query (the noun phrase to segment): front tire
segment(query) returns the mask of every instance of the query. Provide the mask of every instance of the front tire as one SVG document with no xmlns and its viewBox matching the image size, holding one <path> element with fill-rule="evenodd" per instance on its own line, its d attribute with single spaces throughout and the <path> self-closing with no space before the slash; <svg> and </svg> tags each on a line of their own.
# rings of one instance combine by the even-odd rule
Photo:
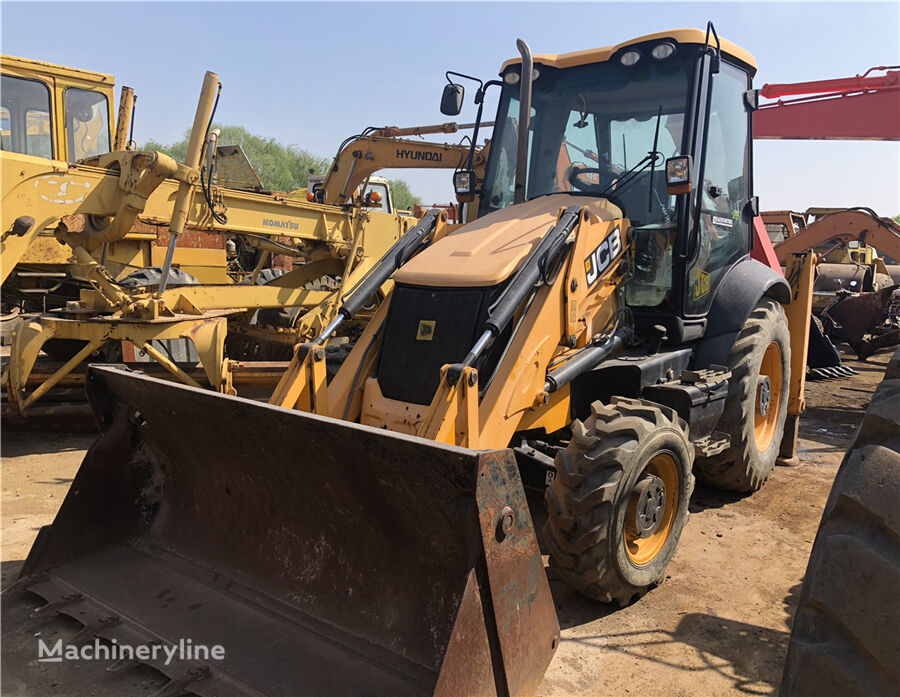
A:
<svg viewBox="0 0 900 697">
<path fill-rule="evenodd" d="M 790 336 L 786 316 L 780 303 L 764 297 L 747 319 L 728 357 L 727 366 L 732 373 L 724 411 L 715 430 L 731 435 L 731 445 L 721 454 L 708 458 L 698 459 L 695 469 L 701 480 L 718 488 L 750 493 L 759 489 L 773 470 L 784 432 L 790 384 Z"/>
<path fill-rule="evenodd" d="M 567 584 L 588 597 L 625 606 L 659 582 L 674 555 L 679 538 L 688 517 L 688 504 L 695 480 L 691 472 L 694 453 L 685 424 L 672 409 L 639 400 L 615 398 L 609 407 L 597 402 L 592 407 L 593 414 L 584 423 L 574 421 L 572 441 L 556 458 L 557 474 L 544 495 L 549 517 L 544 529 L 552 567 Z"/>
</svg>

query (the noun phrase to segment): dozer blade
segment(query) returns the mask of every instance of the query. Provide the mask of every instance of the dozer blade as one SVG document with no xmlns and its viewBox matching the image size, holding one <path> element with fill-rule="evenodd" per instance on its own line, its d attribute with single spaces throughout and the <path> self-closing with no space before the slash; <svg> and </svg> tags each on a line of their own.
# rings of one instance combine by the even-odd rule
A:
<svg viewBox="0 0 900 697">
<path fill-rule="evenodd" d="M 26 561 L 19 585 L 47 600 L 47 614 L 62 613 L 79 621 L 92 636 L 120 643 L 173 645 L 188 638 L 193 645 L 222 646 L 224 659 L 150 664 L 169 678 L 172 694 L 223 695 L 529 695 L 535 692 L 558 644 L 559 628 L 513 452 L 473 451 L 183 386 L 115 368 L 91 366 L 87 382 L 89 399 L 103 435 L 90 449 L 53 524 L 42 529 Z"/>
</svg>

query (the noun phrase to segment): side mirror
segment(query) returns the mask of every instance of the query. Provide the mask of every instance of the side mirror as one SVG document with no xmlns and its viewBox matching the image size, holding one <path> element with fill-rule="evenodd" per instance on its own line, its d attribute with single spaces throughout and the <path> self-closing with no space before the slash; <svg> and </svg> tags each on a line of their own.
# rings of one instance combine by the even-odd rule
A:
<svg viewBox="0 0 900 697">
<path fill-rule="evenodd" d="M 666 174 L 667 192 L 671 195 L 678 195 L 691 192 L 692 186 L 692 157 L 688 156 L 680 156 L 666 159 Z"/>
<path fill-rule="evenodd" d="M 458 203 L 464 203 L 473 201 L 476 193 L 476 177 L 473 170 L 465 169 L 455 171 L 453 179 L 454 189 Z"/>
<path fill-rule="evenodd" d="M 464 88 L 461 84 L 449 83 L 444 88 L 441 100 L 440 110 L 442 114 L 450 116 L 456 116 L 460 114 L 462 108 L 464 95 Z"/>
</svg>

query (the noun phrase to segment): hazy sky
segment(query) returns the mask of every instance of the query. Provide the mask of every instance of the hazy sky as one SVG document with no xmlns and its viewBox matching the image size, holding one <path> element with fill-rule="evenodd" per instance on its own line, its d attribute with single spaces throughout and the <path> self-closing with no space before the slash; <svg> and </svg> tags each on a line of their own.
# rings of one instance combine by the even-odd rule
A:
<svg viewBox="0 0 900 697">
<path fill-rule="evenodd" d="M 224 86 L 216 119 L 331 158 L 341 140 L 367 126 L 432 124 L 449 120 L 438 111 L 445 70 L 450 69 L 491 79 L 505 59 L 515 55 L 515 38 L 525 38 L 535 53 L 557 53 L 612 44 L 654 31 L 714 22 L 719 33 L 754 53 L 760 67 L 754 85 L 853 76 L 875 66 L 900 64 L 900 3 L 548 3 L 158 3 L 84 3 L 2 2 L 2 52 L 115 74 L 117 85 L 131 85 L 139 96 L 134 136 L 140 144 L 152 138 L 165 143 L 179 139 L 190 125 L 204 71 L 217 71 Z M 900 214 L 900 143 L 874 142 L 770 141 L 756 143 L 756 187 L 763 209 L 804 209 L 809 206 L 870 206 L 883 215 Z M 422 173 L 392 172 L 406 179 L 426 203 L 450 201 L 449 171 Z M 475 120 L 470 89 L 461 121 Z"/>
</svg>

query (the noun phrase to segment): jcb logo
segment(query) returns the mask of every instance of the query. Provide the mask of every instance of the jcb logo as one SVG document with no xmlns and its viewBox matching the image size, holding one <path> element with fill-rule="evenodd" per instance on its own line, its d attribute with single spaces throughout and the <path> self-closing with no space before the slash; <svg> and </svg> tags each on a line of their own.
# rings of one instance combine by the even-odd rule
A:
<svg viewBox="0 0 900 697">
<path fill-rule="evenodd" d="M 606 270 L 614 259 L 618 257 L 622 250 L 621 236 L 619 228 L 617 226 L 603 241 L 600 245 L 593 250 L 584 261 L 585 270 L 588 287 L 592 286 Z"/>
<path fill-rule="evenodd" d="M 710 276 L 708 272 L 702 270 L 698 270 L 693 284 L 693 296 L 695 300 L 705 296 L 710 292 Z"/>
</svg>

